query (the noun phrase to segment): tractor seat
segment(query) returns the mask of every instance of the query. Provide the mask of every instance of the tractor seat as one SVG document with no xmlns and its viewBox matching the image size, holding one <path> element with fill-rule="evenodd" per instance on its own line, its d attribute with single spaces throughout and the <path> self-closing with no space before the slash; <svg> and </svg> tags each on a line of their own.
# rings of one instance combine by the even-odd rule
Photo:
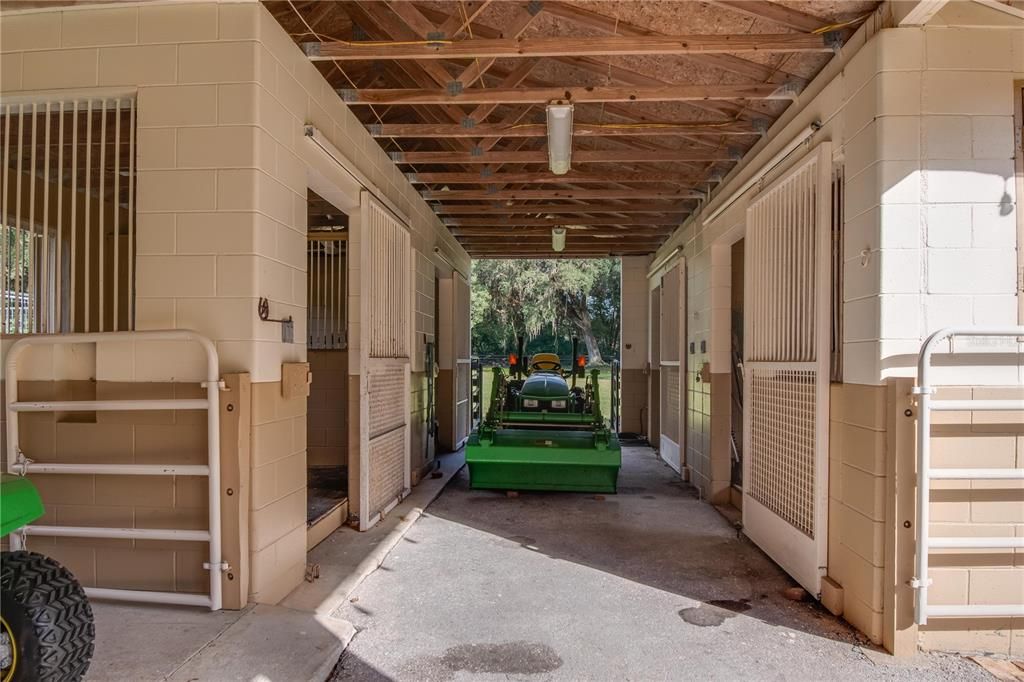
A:
<svg viewBox="0 0 1024 682">
<path fill-rule="evenodd" d="M 537 353 L 532 356 L 530 366 L 535 369 L 541 371 L 554 371 L 562 369 L 559 356 L 554 353 Z"/>
</svg>

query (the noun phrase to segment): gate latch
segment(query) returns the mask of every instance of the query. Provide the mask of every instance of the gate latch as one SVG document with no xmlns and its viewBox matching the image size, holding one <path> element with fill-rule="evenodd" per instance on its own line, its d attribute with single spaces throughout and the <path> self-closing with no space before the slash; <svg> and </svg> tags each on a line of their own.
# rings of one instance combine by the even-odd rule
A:
<svg viewBox="0 0 1024 682">
<path fill-rule="evenodd" d="M 281 323 L 282 339 L 282 343 L 294 343 L 294 321 L 290 314 L 287 318 L 277 319 L 270 318 L 269 313 L 269 300 L 264 297 L 260 297 L 258 303 L 258 316 L 261 321 Z"/>
</svg>

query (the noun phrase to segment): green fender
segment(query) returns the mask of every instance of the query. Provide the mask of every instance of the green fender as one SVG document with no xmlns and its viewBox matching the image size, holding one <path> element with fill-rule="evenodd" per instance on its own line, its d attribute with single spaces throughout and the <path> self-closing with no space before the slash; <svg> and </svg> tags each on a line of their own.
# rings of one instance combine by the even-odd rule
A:
<svg viewBox="0 0 1024 682">
<path fill-rule="evenodd" d="M 44 515 L 44 509 L 41 498 L 37 489 L 28 479 L 22 477 L 10 475 L 3 475 L 0 479 L 0 537 L 6 536 L 40 518 Z"/>
</svg>

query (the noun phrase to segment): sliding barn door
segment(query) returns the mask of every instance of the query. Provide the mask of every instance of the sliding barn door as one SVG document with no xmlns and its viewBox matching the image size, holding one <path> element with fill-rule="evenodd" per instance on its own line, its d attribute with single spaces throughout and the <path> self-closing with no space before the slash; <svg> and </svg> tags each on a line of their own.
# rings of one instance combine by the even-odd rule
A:
<svg viewBox="0 0 1024 682">
<path fill-rule="evenodd" d="M 467 441 L 471 428 L 471 378 L 472 368 L 470 334 L 470 288 L 466 278 L 456 271 L 453 275 L 453 309 L 452 313 L 454 337 L 453 349 L 455 353 L 455 377 L 455 448 L 460 447 Z"/>
<path fill-rule="evenodd" d="M 684 359 L 683 346 L 685 342 L 684 324 L 685 320 L 685 263 L 681 260 L 662 276 L 660 308 L 659 379 L 661 399 L 659 452 L 664 460 L 675 470 L 681 473 L 685 459 L 684 454 L 684 393 L 683 389 L 684 373 Z"/>
<path fill-rule="evenodd" d="M 745 533 L 813 595 L 820 595 L 820 583 L 827 561 L 828 404 L 830 345 L 830 273 L 831 145 L 825 142 L 792 169 L 762 191 L 747 211 L 744 343 L 744 410 L 743 521 Z"/>
<path fill-rule="evenodd" d="M 410 487 L 410 363 L 413 266 L 409 231 L 388 209 L 364 191 L 361 198 L 360 291 L 361 348 L 360 479 L 360 531 L 369 528 L 406 495 Z"/>
</svg>

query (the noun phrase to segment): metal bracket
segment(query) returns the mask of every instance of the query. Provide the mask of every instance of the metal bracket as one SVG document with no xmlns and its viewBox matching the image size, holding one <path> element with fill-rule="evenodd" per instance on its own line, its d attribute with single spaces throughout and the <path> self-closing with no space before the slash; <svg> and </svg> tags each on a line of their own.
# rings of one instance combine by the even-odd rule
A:
<svg viewBox="0 0 1024 682">
<path fill-rule="evenodd" d="M 217 382 L 213 382 L 205 381 L 199 383 L 202 388 L 208 388 L 211 384 L 215 385 L 222 391 L 228 391 L 225 380 L 218 380 Z"/>
<path fill-rule="evenodd" d="M 463 93 L 464 89 L 463 83 L 460 81 L 449 81 L 446 86 L 446 91 L 449 96 L 455 96 L 459 95 Z"/>
<path fill-rule="evenodd" d="M 936 393 L 936 389 L 933 387 L 928 387 L 914 386 L 911 390 L 911 395 L 932 395 Z"/>
<path fill-rule="evenodd" d="M 381 136 L 383 131 L 383 125 L 378 123 L 372 123 L 365 126 L 370 135 L 376 137 Z"/>
<path fill-rule="evenodd" d="M 221 572 L 226 572 L 230 570 L 230 563 L 221 561 L 221 562 L 216 564 L 212 564 L 208 562 L 203 562 L 203 568 L 207 570 L 218 570 Z"/>
<path fill-rule="evenodd" d="M 425 37 L 428 42 L 428 47 L 440 47 L 447 38 L 446 33 L 442 31 L 431 31 L 427 33 Z"/>
<path fill-rule="evenodd" d="M 403 158 L 404 152 L 400 151 L 391 151 L 387 153 L 390 160 L 396 163 L 401 163 Z"/>
<path fill-rule="evenodd" d="M 535 16 L 542 11 L 543 7 L 543 2 L 540 0 L 531 0 L 527 3 L 526 10 L 531 16 Z"/>
<path fill-rule="evenodd" d="M 258 301 L 258 316 L 261 321 L 280 323 L 282 332 L 282 343 L 294 343 L 294 321 L 291 315 L 286 318 L 274 319 L 269 317 L 269 300 L 264 297 L 260 297 Z"/>
<path fill-rule="evenodd" d="M 322 56 L 321 46 L 321 42 L 302 42 L 300 47 L 307 57 L 318 57 Z"/>
<path fill-rule="evenodd" d="M 25 456 L 23 452 L 19 448 L 17 452 L 17 458 L 15 463 L 10 466 L 11 473 L 13 473 L 19 476 L 25 476 L 27 473 L 27 466 L 35 462 L 36 461 Z"/>
<path fill-rule="evenodd" d="M 842 38 L 842 33 L 837 30 L 829 31 L 823 34 L 824 44 L 835 53 L 838 53 L 841 48 L 843 43 Z"/>
<path fill-rule="evenodd" d="M 359 101 L 358 90 L 354 89 L 345 89 L 343 88 L 336 91 L 340 98 L 345 102 L 355 102 Z"/>
<path fill-rule="evenodd" d="M 919 589 L 930 586 L 934 582 L 930 579 L 922 580 L 914 576 L 908 583 L 911 587 L 915 589 Z"/>
<path fill-rule="evenodd" d="M 413 172 L 410 172 L 403 174 L 407 181 L 414 184 L 417 182 L 417 173 Z"/>
<path fill-rule="evenodd" d="M 751 123 L 753 128 L 758 134 L 763 136 L 766 135 L 770 126 L 768 119 L 759 117 L 753 119 Z"/>
<path fill-rule="evenodd" d="M 491 177 L 493 174 L 493 169 L 485 166 L 485 167 L 481 169 L 480 174 L 481 177 Z"/>
<path fill-rule="evenodd" d="M 476 120 L 471 117 L 465 117 L 460 121 L 461 127 L 469 129 L 474 128 L 477 124 Z"/>
<path fill-rule="evenodd" d="M 481 157 L 484 155 L 484 151 L 479 145 L 475 145 L 470 151 L 470 155 L 473 157 Z"/>
</svg>

